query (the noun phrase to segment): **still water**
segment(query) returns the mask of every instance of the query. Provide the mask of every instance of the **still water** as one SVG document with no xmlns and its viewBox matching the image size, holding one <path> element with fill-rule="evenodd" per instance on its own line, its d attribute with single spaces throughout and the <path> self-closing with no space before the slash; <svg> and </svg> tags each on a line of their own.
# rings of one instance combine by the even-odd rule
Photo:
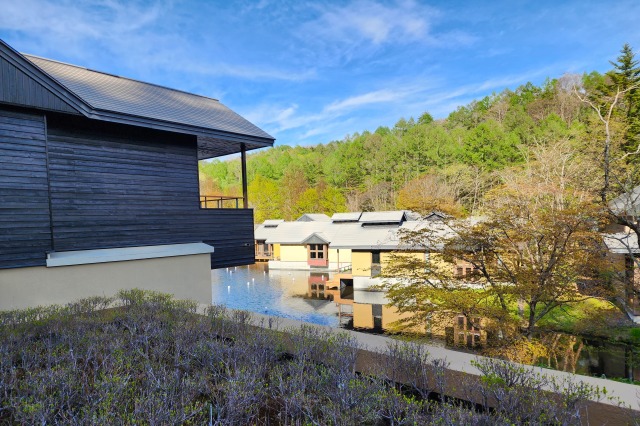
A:
<svg viewBox="0 0 640 426">
<path fill-rule="evenodd" d="M 224 305 L 230 308 L 245 310 L 312 323 L 339 327 L 340 323 L 338 316 L 338 310 L 334 303 L 319 296 L 313 292 L 314 284 L 330 279 L 332 274 L 320 274 L 298 271 L 269 270 L 265 262 L 254 265 L 227 269 L 212 270 L 212 303 Z M 636 350 L 624 345 L 618 345 L 595 339 L 586 339 L 576 336 L 548 332 L 546 336 L 538 336 L 544 340 L 553 340 L 554 355 L 549 359 L 542 359 L 538 361 L 541 366 L 588 375 L 612 377 L 624 377 L 640 379 L 639 355 Z M 370 298 L 371 294 L 366 292 L 366 296 Z"/>
<path fill-rule="evenodd" d="M 212 303 L 224 305 L 230 308 L 245 310 L 322 325 L 339 326 L 338 310 L 334 303 L 326 299 L 315 297 L 311 290 L 312 283 L 332 278 L 330 273 L 312 273 L 301 271 L 268 270 L 266 263 L 258 263 L 248 266 L 212 270 Z"/>
</svg>

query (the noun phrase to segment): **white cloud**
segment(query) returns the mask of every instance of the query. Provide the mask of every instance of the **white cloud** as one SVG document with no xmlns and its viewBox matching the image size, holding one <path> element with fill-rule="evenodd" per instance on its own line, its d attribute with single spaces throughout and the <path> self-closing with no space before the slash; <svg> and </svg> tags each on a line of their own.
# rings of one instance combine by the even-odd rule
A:
<svg viewBox="0 0 640 426">
<path fill-rule="evenodd" d="M 356 58 L 373 57 L 384 58 L 383 50 L 405 45 L 416 44 L 426 47 L 453 47 L 466 46 L 475 42 L 476 38 L 462 30 L 453 30 L 437 31 L 433 26 L 445 18 L 438 9 L 413 0 L 397 0 L 391 3 L 384 3 L 373 0 L 355 0 L 348 3 L 311 5 L 318 13 L 317 17 L 302 24 L 295 32 L 307 47 L 303 52 L 309 57 L 309 61 L 329 66 L 350 61 Z"/>
<path fill-rule="evenodd" d="M 164 6 L 162 2 L 149 5 L 139 5 L 134 2 L 120 2 L 112 0 L 81 5 L 74 1 L 63 1 L 55 3 L 41 0 L 22 0 L 18 1 L 4 1 L 2 5 L 2 12 L 0 16 L 0 28 L 37 34 L 41 37 L 53 37 L 59 40 L 80 41 L 84 39 L 119 40 L 141 30 L 156 21 L 162 13 Z"/>
<path fill-rule="evenodd" d="M 325 41 L 335 41 L 349 43 L 359 43 L 363 41 L 379 44 L 391 41 L 420 39 L 428 35 L 430 20 L 436 14 L 435 10 L 409 1 L 403 2 L 388 6 L 369 0 L 358 0 L 344 6 L 337 6 L 329 5 L 320 10 L 320 16 L 315 20 L 304 25 L 302 29 L 313 37 L 321 36 Z"/>
<path fill-rule="evenodd" d="M 99 56 L 109 56 L 111 61 L 115 61 L 140 73 L 150 70 L 176 71 L 217 77 L 222 76 L 251 80 L 305 81 L 317 77 L 314 68 L 290 70 L 262 64 L 252 61 L 239 62 L 218 57 L 210 53 L 210 49 L 224 44 L 224 40 L 208 39 L 209 45 L 194 43 L 192 32 L 207 34 L 208 28 L 190 28 L 187 32 L 181 25 L 196 22 L 180 15 L 181 10 L 169 0 L 154 0 L 150 2 L 111 0 L 88 2 L 65 0 L 54 2 L 46 0 L 0 0 L 0 30 L 8 30 L 16 32 L 26 53 L 36 53 L 75 62 L 79 65 L 97 67 L 92 61 Z M 254 7 L 266 7 L 268 2 L 264 1 Z M 99 68 L 109 72 L 109 68 Z"/>
<path fill-rule="evenodd" d="M 277 138 L 279 133 L 297 129 L 303 132 L 299 137 L 303 139 L 310 137 L 329 133 L 329 129 L 343 126 L 346 121 L 352 119 L 351 114 L 372 105 L 381 104 L 397 104 L 411 97 L 419 96 L 428 86 L 424 84 L 400 85 L 392 88 L 373 91 L 333 101 L 320 108 L 315 112 L 300 112 L 297 104 L 284 107 L 271 105 L 261 105 L 248 112 L 244 111 L 244 116 Z"/>
<path fill-rule="evenodd" d="M 383 89 L 351 97 L 341 100 L 333 102 L 324 108 L 324 112 L 340 112 L 346 110 L 364 106 L 371 104 L 393 102 L 401 99 L 406 96 L 406 91 L 396 91 L 387 89 Z"/>
<path fill-rule="evenodd" d="M 249 80 L 277 80 L 297 82 L 309 80 L 315 78 L 317 75 L 316 69 L 312 69 L 296 71 L 290 71 L 263 66 L 258 65 L 254 66 L 236 65 L 222 63 L 218 64 L 211 64 L 201 63 L 197 61 L 191 61 L 181 64 L 175 64 L 175 67 L 190 72 L 213 76 L 225 76 L 236 77 Z"/>
</svg>

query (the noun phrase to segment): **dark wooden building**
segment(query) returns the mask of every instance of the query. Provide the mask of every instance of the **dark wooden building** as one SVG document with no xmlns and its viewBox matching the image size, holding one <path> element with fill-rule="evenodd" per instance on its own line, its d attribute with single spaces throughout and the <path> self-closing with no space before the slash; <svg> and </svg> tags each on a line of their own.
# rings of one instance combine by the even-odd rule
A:
<svg viewBox="0 0 640 426">
<path fill-rule="evenodd" d="M 244 167 L 245 151 L 273 145 L 273 138 L 216 100 L 155 85 L 19 53 L 0 40 L 0 269 L 54 267 L 211 253 L 211 268 L 254 263 L 253 211 L 246 206 L 246 176 L 243 208 L 204 208 L 199 191 L 198 160 L 241 152 Z"/>
</svg>

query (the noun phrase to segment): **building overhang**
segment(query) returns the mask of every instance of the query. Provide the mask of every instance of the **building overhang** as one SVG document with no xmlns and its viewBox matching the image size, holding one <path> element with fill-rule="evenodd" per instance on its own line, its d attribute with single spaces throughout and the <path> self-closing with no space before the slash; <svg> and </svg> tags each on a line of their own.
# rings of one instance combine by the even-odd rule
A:
<svg viewBox="0 0 640 426">
<path fill-rule="evenodd" d="M 46 267 L 55 267 L 114 262 L 136 260 L 152 259 L 159 258 L 214 253 L 214 247 L 204 243 L 189 243 L 185 244 L 177 244 L 103 249 L 85 250 L 47 253 Z"/>
<path fill-rule="evenodd" d="M 85 98 L 61 82 L 60 76 L 56 77 L 39 66 L 33 61 L 41 58 L 33 57 L 27 58 L 0 39 L 0 57 L 21 73 L 41 86 L 60 100 L 67 107 L 53 112 L 78 115 L 94 120 L 123 124 L 196 136 L 199 160 L 244 152 L 273 145 L 275 139 L 251 124 L 257 131 L 244 133 L 219 129 L 215 126 L 205 127 L 187 122 L 182 122 L 169 114 L 165 116 L 153 116 L 135 115 L 135 111 L 116 108 L 106 109 L 95 106 Z M 33 107 L 33 105 L 20 104 L 9 100 L 1 103 L 24 107 Z M 148 86 L 159 87 L 148 83 L 139 82 Z M 237 120 L 247 121 L 237 115 Z M 84 69 L 88 72 L 94 71 Z"/>
</svg>

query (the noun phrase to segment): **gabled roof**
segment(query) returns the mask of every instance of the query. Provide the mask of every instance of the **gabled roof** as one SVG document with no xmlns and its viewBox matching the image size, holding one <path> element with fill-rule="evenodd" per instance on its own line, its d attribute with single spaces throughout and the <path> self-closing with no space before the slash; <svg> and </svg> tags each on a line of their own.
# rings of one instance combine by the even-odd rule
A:
<svg viewBox="0 0 640 426">
<path fill-rule="evenodd" d="M 362 212 L 349 212 L 345 213 L 337 213 L 333 214 L 331 218 L 332 222 L 336 223 L 339 222 L 358 222 L 362 214 Z"/>
<path fill-rule="evenodd" d="M 332 223 L 324 221 L 296 221 L 292 222 L 285 222 L 281 224 L 276 228 L 267 228 L 268 236 L 265 243 L 272 244 L 292 244 L 297 245 L 301 244 L 313 234 L 321 235 L 324 241 L 331 241 L 331 236 L 326 233 L 330 232 Z M 256 235 L 263 235 L 263 231 L 256 231 Z"/>
<path fill-rule="evenodd" d="M 315 232 L 302 241 L 303 244 L 329 244 L 330 242 L 322 232 Z"/>
<path fill-rule="evenodd" d="M 438 211 L 432 211 L 432 212 L 428 214 L 423 217 L 423 220 L 434 221 L 443 220 L 449 218 L 450 216 L 445 213 Z"/>
<path fill-rule="evenodd" d="M 308 222 L 312 221 L 319 222 L 328 222 L 332 220 L 325 214 L 312 214 L 306 213 L 308 214 L 304 214 L 299 218 L 296 220 L 299 222 Z"/>
<path fill-rule="evenodd" d="M 120 123 L 188 134 L 198 136 L 199 159 L 239 152 L 242 144 L 249 150 L 273 145 L 274 138 L 222 104 L 217 100 L 164 87 L 30 55 L 22 55 L 0 40 L 0 57 L 21 73 L 20 78 L 28 78 L 43 87 L 58 98 L 62 105 L 69 105 L 62 111 L 68 113 L 74 110 L 91 119 Z"/>
<path fill-rule="evenodd" d="M 277 227 L 268 228 L 261 224 L 255 231 L 256 240 L 266 240 L 267 244 L 303 245 L 310 244 L 326 243 L 331 248 L 339 249 L 370 250 L 422 250 L 426 247 L 415 247 L 403 246 L 398 232 L 402 229 L 413 231 L 424 230 L 435 236 L 445 237 L 454 235 L 453 231 L 441 221 L 405 221 L 401 223 L 379 223 L 374 226 L 367 226 L 361 222 L 355 222 L 339 223 L 323 221 L 295 221 L 293 222 L 280 222 Z M 398 213 L 396 212 L 382 212 L 382 220 L 388 220 L 388 213 Z M 394 214 L 392 218 L 397 218 L 398 214 Z"/>
</svg>

